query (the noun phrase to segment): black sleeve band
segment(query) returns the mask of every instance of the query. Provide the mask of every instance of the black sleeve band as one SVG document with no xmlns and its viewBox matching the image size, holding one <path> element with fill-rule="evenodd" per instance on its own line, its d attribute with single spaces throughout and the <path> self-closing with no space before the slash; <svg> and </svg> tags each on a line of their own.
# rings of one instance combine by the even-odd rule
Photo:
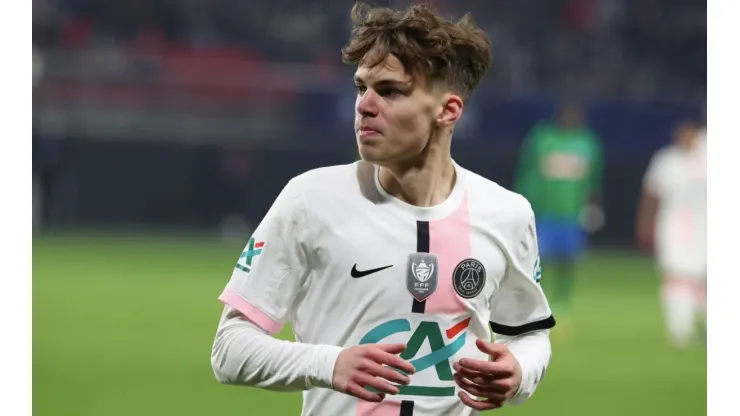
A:
<svg viewBox="0 0 740 416">
<path fill-rule="evenodd" d="M 498 324 L 494 322 L 490 322 L 491 329 L 494 333 L 509 336 L 515 336 L 530 332 L 537 330 L 551 329 L 555 326 L 556 322 L 552 315 L 547 318 L 542 320 L 529 323 L 519 326 L 509 326 Z"/>
</svg>

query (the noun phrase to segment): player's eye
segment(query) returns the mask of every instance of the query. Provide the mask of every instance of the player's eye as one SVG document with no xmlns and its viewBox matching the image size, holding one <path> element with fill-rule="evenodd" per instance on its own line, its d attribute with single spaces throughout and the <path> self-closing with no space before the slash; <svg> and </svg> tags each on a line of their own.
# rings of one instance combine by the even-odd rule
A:
<svg viewBox="0 0 740 416">
<path fill-rule="evenodd" d="M 403 95 L 403 92 L 398 89 L 393 88 L 389 88 L 387 89 L 383 89 L 379 91 L 379 95 L 384 96 L 395 97 Z"/>
<path fill-rule="evenodd" d="M 357 85 L 355 86 L 356 92 L 359 95 L 363 95 L 367 88 L 365 86 L 361 85 Z"/>
</svg>

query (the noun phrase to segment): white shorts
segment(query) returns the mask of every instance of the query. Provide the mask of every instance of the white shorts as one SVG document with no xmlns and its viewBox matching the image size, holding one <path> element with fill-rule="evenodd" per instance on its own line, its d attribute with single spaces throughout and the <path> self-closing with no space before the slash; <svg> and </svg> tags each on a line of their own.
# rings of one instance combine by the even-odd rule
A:
<svg viewBox="0 0 740 416">
<path fill-rule="evenodd" d="M 706 278 L 707 266 L 706 244 L 668 244 L 658 244 L 657 251 L 657 260 L 660 268 L 663 273 L 673 278 L 683 278 L 700 280 Z"/>
<path fill-rule="evenodd" d="M 675 215 L 663 217 L 663 221 L 659 222 L 656 231 L 656 251 L 658 264 L 662 272 L 668 277 L 674 278 L 705 279 L 707 267 L 707 254 L 706 227 L 696 218 Z"/>
</svg>

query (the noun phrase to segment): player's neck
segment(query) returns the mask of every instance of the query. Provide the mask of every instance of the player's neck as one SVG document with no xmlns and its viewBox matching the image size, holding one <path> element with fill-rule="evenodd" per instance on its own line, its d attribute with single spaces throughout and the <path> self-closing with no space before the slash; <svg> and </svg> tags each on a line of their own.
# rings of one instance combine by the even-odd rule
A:
<svg viewBox="0 0 740 416">
<path fill-rule="evenodd" d="M 390 195 L 411 205 L 422 207 L 429 207 L 441 204 L 449 197 L 457 181 L 455 169 L 452 162 L 449 145 L 429 145 L 416 160 L 397 165 L 380 168 L 379 177 L 380 184 Z"/>
</svg>

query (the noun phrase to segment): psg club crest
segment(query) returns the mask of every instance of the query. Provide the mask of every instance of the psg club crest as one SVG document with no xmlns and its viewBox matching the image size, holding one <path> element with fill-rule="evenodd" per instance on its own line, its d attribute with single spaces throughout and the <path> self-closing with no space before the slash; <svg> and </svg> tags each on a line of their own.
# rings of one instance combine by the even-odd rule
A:
<svg viewBox="0 0 740 416">
<path fill-rule="evenodd" d="M 423 301 L 435 291 L 437 287 L 438 277 L 438 259 L 436 255 L 428 253 L 414 253 L 409 255 L 408 259 L 407 276 L 407 288 L 417 301 Z"/>
<path fill-rule="evenodd" d="M 453 286 L 457 294 L 462 297 L 468 299 L 475 297 L 482 291 L 486 281 L 486 272 L 484 266 L 480 261 L 473 259 L 465 259 L 456 266 L 453 273 Z"/>
</svg>

